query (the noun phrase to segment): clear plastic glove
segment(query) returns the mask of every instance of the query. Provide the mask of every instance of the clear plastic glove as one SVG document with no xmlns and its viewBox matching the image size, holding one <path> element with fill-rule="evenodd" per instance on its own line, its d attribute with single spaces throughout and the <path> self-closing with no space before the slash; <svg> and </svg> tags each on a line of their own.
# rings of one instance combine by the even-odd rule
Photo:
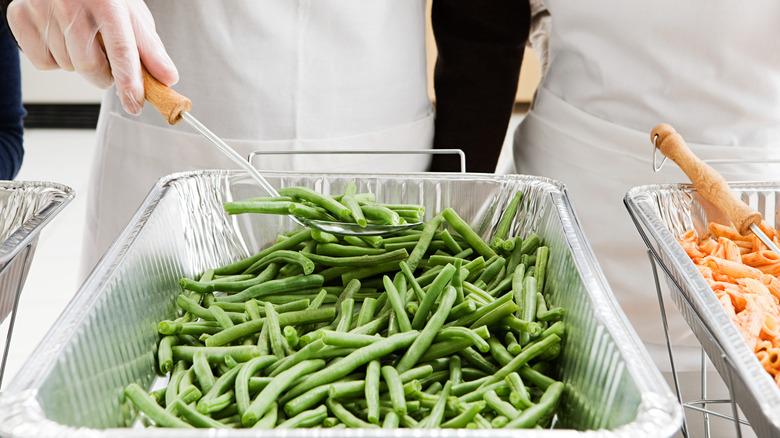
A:
<svg viewBox="0 0 780 438">
<path fill-rule="evenodd" d="M 141 68 L 141 60 L 152 75 L 165 84 L 172 85 L 178 80 L 178 73 L 156 32 L 153 18 L 143 0 L 14 0 L 8 6 L 7 17 L 10 27 L 22 50 L 35 66 L 40 69 L 60 68 L 79 73 L 90 82 L 98 87 L 107 88 L 115 82 L 118 95 L 126 111 L 131 114 L 139 114 L 145 100 Z M 101 47 L 98 32 L 102 39 L 105 50 Z"/>
</svg>

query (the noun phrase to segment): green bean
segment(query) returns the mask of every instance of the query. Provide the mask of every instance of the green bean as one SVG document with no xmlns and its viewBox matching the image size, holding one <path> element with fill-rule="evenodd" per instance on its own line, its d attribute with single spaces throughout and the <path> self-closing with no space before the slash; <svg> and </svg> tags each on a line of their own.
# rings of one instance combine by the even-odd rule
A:
<svg viewBox="0 0 780 438">
<path fill-rule="evenodd" d="M 463 381 L 462 374 L 462 362 L 459 356 L 455 355 L 449 359 L 449 380 L 454 384 L 460 383 Z"/>
<path fill-rule="evenodd" d="M 233 274 L 244 271 L 247 268 L 265 256 L 279 250 L 285 250 L 296 247 L 300 243 L 307 241 L 311 239 L 311 229 L 307 229 L 300 231 L 287 239 L 268 247 L 253 255 L 239 261 L 213 270 L 215 274 Z"/>
<path fill-rule="evenodd" d="M 221 331 L 208 338 L 206 342 L 207 347 L 214 347 L 224 345 L 235 340 L 257 332 L 262 328 L 266 319 L 251 320 Z M 335 316 L 335 309 L 331 307 L 325 308 L 288 312 L 280 314 L 278 318 L 280 326 L 305 324 L 331 321 Z"/>
<path fill-rule="evenodd" d="M 398 414 L 394 411 L 389 411 L 385 416 L 382 424 L 382 428 L 394 429 L 398 427 L 400 423 L 400 418 Z"/>
<path fill-rule="evenodd" d="M 274 356 L 261 356 L 251 360 L 245 364 L 238 373 L 235 380 L 235 391 L 236 403 L 238 408 L 238 412 L 241 416 L 246 411 L 250 403 L 249 388 L 249 378 L 258 371 L 268 366 L 278 359 Z"/>
<path fill-rule="evenodd" d="M 259 355 L 259 352 L 256 346 L 215 346 L 197 347 L 178 345 L 172 347 L 172 353 L 175 361 L 183 360 L 192 364 L 194 354 L 199 351 L 203 352 L 209 363 L 213 364 L 220 363 L 224 363 L 225 356 L 229 355 L 239 362 L 245 362 Z"/>
<path fill-rule="evenodd" d="M 426 292 L 425 296 L 421 302 L 418 310 L 415 315 L 411 324 L 411 328 L 418 330 L 424 326 L 428 318 L 430 311 L 439 295 L 446 285 L 448 284 L 455 272 L 455 268 L 454 265 L 446 265 L 436 277 Z M 453 287 L 453 293 L 457 293 L 456 292 Z"/>
<path fill-rule="evenodd" d="M 469 338 L 461 337 L 454 338 L 432 344 L 429 349 L 425 352 L 418 362 L 423 363 L 436 359 L 442 358 L 458 352 L 472 345 L 473 340 Z"/>
<path fill-rule="evenodd" d="M 315 250 L 316 254 L 323 256 L 342 257 L 350 257 L 373 256 L 382 255 L 388 251 L 383 248 L 378 248 L 349 245 L 345 245 L 334 243 L 322 243 L 317 245 Z"/>
<path fill-rule="evenodd" d="M 440 382 L 445 381 L 449 378 L 450 374 L 449 368 L 433 372 L 432 374 L 423 378 L 417 379 L 422 387 L 426 387 L 430 385 L 435 382 Z M 429 388 L 425 390 L 427 392 L 431 389 Z"/>
<path fill-rule="evenodd" d="M 379 360 L 373 360 L 368 363 L 366 372 L 365 387 L 365 396 L 367 403 L 367 418 L 370 423 L 378 424 L 380 417 L 379 393 L 380 389 L 380 370 L 381 366 Z"/>
<path fill-rule="evenodd" d="M 357 327 L 363 326 L 373 319 L 377 301 L 373 298 L 368 298 L 364 299 L 360 309 L 356 323 Z"/>
<path fill-rule="evenodd" d="M 440 427 L 444 414 L 445 407 L 453 384 L 453 381 L 446 381 L 437 401 L 428 417 L 428 420 L 424 426 L 429 429 Z"/>
<path fill-rule="evenodd" d="M 471 247 L 481 255 L 489 259 L 497 254 L 474 231 L 452 208 L 447 208 L 441 212 L 441 216 L 448 222 L 452 229 L 462 236 L 468 244 Z"/>
<path fill-rule="evenodd" d="M 518 206 L 523 196 L 523 191 L 517 190 L 514 195 L 505 208 L 501 220 L 494 233 L 494 238 L 506 239 L 509 229 L 518 209 Z"/>
<path fill-rule="evenodd" d="M 158 345 L 158 370 L 162 375 L 166 375 L 173 367 L 173 359 L 172 346 L 178 343 L 177 337 L 169 335 L 162 337 Z"/>
<path fill-rule="evenodd" d="M 346 333 L 350 328 L 353 316 L 354 308 L 354 298 L 348 298 L 341 302 L 340 311 L 338 318 L 338 323 L 335 328 L 335 331 L 340 332 Z"/>
<path fill-rule="evenodd" d="M 336 417 L 349 427 L 364 428 L 378 428 L 378 425 L 366 422 L 354 415 L 336 400 L 332 398 L 328 398 L 326 401 L 326 405 Z"/>
<path fill-rule="evenodd" d="M 405 261 L 398 263 L 402 273 L 406 276 L 407 281 L 411 286 L 418 300 L 421 301 L 424 299 L 425 293 L 417 281 L 407 263 Z"/>
<path fill-rule="evenodd" d="M 208 393 L 215 383 L 216 379 L 212 372 L 211 368 L 204 352 L 198 350 L 193 356 L 192 368 L 203 392 Z"/>
<path fill-rule="evenodd" d="M 540 245 L 541 241 L 540 237 L 536 234 L 532 234 L 526 237 L 521 246 L 520 253 L 523 254 L 533 254 Z"/>
<path fill-rule="evenodd" d="M 342 283 L 346 285 L 350 281 L 356 279 L 360 280 L 371 277 L 375 275 L 396 271 L 399 267 L 399 260 L 385 262 L 370 266 L 357 267 L 346 272 L 341 275 L 342 279 Z"/>
<path fill-rule="evenodd" d="M 235 294 L 217 298 L 217 301 L 232 302 L 245 301 L 251 298 L 256 298 L 268 295 L 278 294 L 308 288 L 318 288 L 322 286 L 324 279 L 321 275 L 311 275 L 299 276 L 275 280 L 271 280 L 248 288 L 240 292 Z"/>
<path fill-rule="evenodd" d="M 226 278 L 218 279 L 211 281 L 214 291 L 237 292 L 247 288 L 270 280 L 276 277 L 276 276 L 280 270 L 280 263 L 271 262 L 259 274 L 247 274 L 245 279 L 241 279 L 237 281 L 232 279 L 230 280 Z M 237 279 L 241 278 L 241 276 L 233 276 L 233 278 Z"/>
<path fill-rule="evenodd" d="M 268 254 L 254 263 L 245 270 L 245 273 L 257 273 L 262 269 L 273 263 L 281 264 L 282 263 L 286 263 L 299 265 L 303 270 L 304 274 L 308 275 L 312 273 L 315 267 L 314 262 L 303 253 L 299 251 L 283 250 L 278 250 L 269 254 Z"/>
<path fill-rule="evenodd" d="M 289 196 L 294 199 L 300 199 L 308 201 L 327 210 L 340 220 L 352 223 L 350 209 L 329 196 L 321 194 L 311 189 L 304 187 L 286 187 L 278 190 L 279 194 L 283 196 Z"/>
<path fill-rule="evenodd" d="M 406 402 L 404 395 L 404 388 L 397 369 L 391 366 L 382 366 L 380 371 L 384 380 L 387 384 L 387 386 L 394 411 L 399 415 L 405 415 L 407 411 Z"/>
<path fill-rule="evenodd" d="M 445 229 L 441 231 L 439 237 L 445 244 L 453 254 L 457 254 L 463 251 L 462 247 L 458 243 L 448 231 Z"/>
<path fill-rule="evenodd" d="M 473 312 L 454 321 L 450 321 L 445 325 L 446 327 L 459 326 L 470 326 L 491 311 L 497 308 L 506 302 L 510 302 L 514 297 L 509 294 L 505 294 L 494 301 L 477 309 Z"/>
<path fill-rule="evenodd" d="M 327 367 L 309 376 L 301 383 L 292 388 L 285 396 L 285 399 L 291 399 L 314 387 L 329 383 L 341 378 L 347 375 L 358 367 L 398 349 L 408 347 L 419 334 L 417 331 L 410 331 L 394 335 L 374 343 L 368 346 L 357 349 L 338 362 L 332 363 Z"/>
<path fill-rule="evenodd" d="M 443 215 L 436 215 L 432 220 L 425 224 L 423 231 L 419 239 L 406 262 L 408 265 L 411 272 L 414 272 L 417 268 L 420 261 L 429 247 L 435 231 L 440 227 L 444 220 Z"/>
<path fill-rule="evenodd" d="M 321 330 L 320 333 L 322 337 L 321 339 L 325 344 L 340 347 L 349 347 L 358 348 L 370 345 L 385 338 L 377 336 L 334 331 L 328 330 Z"/>
<path fill-rule="evenodd" d="M 242 201 L 223 202 L 223 209 L 230 215 L 247 213 L 270 214 L 280 214 L 284 215 L 288 214 L 289 205 L 293 202 L 279 200 L 255 201 L 246 200 Z"/>
<path fill-rule="evenodd" d="M 276 426 L 277 429 L 284 429 L 304 427 L 312 427 L 322 423 L 327 417 L 327 408 L 324 404 L 312 410 L 302 412 L 295 416 L 288 419 Z"/>
<path fill-rule="evenodd" d="M 214 318 L 223 329 L 232 327 L 235 325 L 231 319 L 223 309 L 219 307 L 212 304 L 207 310 L 212 314 Z"/>
<path fill-rule="evenodd" d="M 506 263 L 506 259 L 502 257 L 498 256 L 498 258 L 488 265 L 484 271 L 480 275 L 477 280 L 483 288 L 487 286 L 495 277 L 499 275 L 500 271 L 504 268 Z"/>
<path fill-rule="evenodd" d="M 485 384 L 488 384 L 502 380 L 509 374 L 519 369 L 530 360 L 541 354 L 545 350 L 560 341 L 560 337 L 554 334 L 548 336 L 530 344 L 519 354 L 495 373 L 491 377 Z"/>
<path fill-rule="evenodd" d="M 513 406 L 519 410 L 525 409 L 533 405 L 525 385 L 517 372 L 512 372 L 506 376 L 505 380 L 511 389 L 510 400 Z"/>
<path fill-rule="evenodd" d="M 157 404 L 154 399 L 150 396 L 136 383 L 131 383 L 124 390 L 125 395 L 139 410 L 145 414 L 158 425 L 164 427 L 174 427 L 191 428 L 191 425 L 180 419 Z"/>
<path fill-rule="evenodd" d="M 397 212 L 378 204 L 366 204 L 359 207 L 365 217 L 374 221 L 379 224 L 392 225 L 398 225 L 402 223 L 400 216 Z"/>
<path fill-rule="evenodd" d="M 165 392 L 165 402 L 166 406 L 170 406 L 175 400 L 178 397 L 179 385 L 183 376 L 186 371 L 186 364 L 182 361 L 177 361 L 172 370 Z"/>
<path fill-rule="evenodd" d="M 517 300 L 519 308 L 517 314 L 518 318 L 525 321 L 533 321 L 536 314 L 536 278 L 532 277 L 524 277 L 522 284 L 522 288 L 519 294 L 519 300 Z M 527 344 L 529 340 L 529 333 L 520 333 L 519 338 L 519 343 L 523 345 Z M 514 293 L 517 298 L 518 294 L 516 291 Z"/>
<path fill-rule="evenodd" d="M 550 414 L 558 403 L 564 388 L 563 382 L 555 382 L 547 388 L 536 405 L 530 407 L 522 412 L 518 417 L 511 421 L 505 426 L 508 428 L 526 428 L 533 427 L 542 418 Z"/>
<path fill-rule="evenodd" d="M 293 416 L 313 406 L 329 396 L 328 395 L 331 386 L 330 384 L 326 384 L 313 388 L 288 402 L 284 406 L 284 411 L 289 416 Z"/>
<path fill-rule="evenodd" d="M 199 318 L 212 321 L 216 320 L 216 315 L 207 309 L 201 306 L 190 298 L 183 294 L 179 294 L 177 297 L 177 305 L 183 310 Z M 226 316 L 230 316 L 231 322 L 242 322 L 246 319 L 243 314 L 242 314 L 232 312 Z"/>
<path fill-rule="evenodd" d="M 281 360 L 276 362 L 267 368 L 268 376 L 273 377 L 299 363 L 306 360 L 313 359 L 315 354 L 317 354 L 325 345 L 322 340 L 315 340 L 315 341 L 303 347 L 297 351 Z"/>
<path fill-rule="evenodd" d="M 490 408 L 491 408 L 500 415 L 505 417 L 510 420 L 517 418 L 519 414 L 518 410 L 511 404 L 503 400 L 497 395 L 496 391 L 492 389 L 484 393 L 484 399 Z"/>
<path fill-rule="evenodd" d="M 478 308 L 474 300 L 466 299 L 460 303 L 456 305 L 452 308 L 451 313 L 448 317 L 448 320 L 460 318 L 468 314 L 473 312 Z"/>
<path fill-rule="evenodd" d="M 470 363 L 480 369 L 487 373 L 491 374 L 497 371 L 498 367 L 484 357 L 478 352 L 471 347 L 467 347 L 459 351 L 458 354 L 459 354 Z"/>
<path fill-rule="evenodd" d="M 360 205 L 355 197 L 356 191 L 356 184 L 353 182 L 348 182 L 345 186 L 344 193 L 340 202 L 348 208 L 355 223 L 362 227 L 366 227 L 367 222 Z"/>
<path fill-rule="evenodd" d="M 443 389 L 443 386 L 441 382 L 437 381 L 430 383 L 430 385 L 423 391 L 429 394 L 435 395 L 436 394 Z"/>
<path fill-rule="evenodd" d="M 302 362 L 279 374 L 269 385 L 264 388 L 250 404 L 241 416 L 241 423 L 246 426 L 251 426 L 261 418 L 266 411 L 281 393 L 285 390 L 299 377 L 321 369 L 325 366 L 325 361 L 320 359 L 315 359 Z"/>
<path fill-rule="evenodd" d="M 180 400 L 176 400 L 173 406 L 175 411 L 190 423 L 196 427 L 205 428 L 228 428 L 224 424 L 205 415 L 192 408 L 190 405 L 186 404 Z"/>
<path fill-rule="evenodd" d="M 381 263 L 403 260 L 409 256 L 407 249 L 399 249 L 392 251 L 384 252 L 374 255 L 337 256 L 331 256 L 315 254 L 310 254 L 306 256 L 317 265 L 326 266 L 340 266 L 359 267 L 372 266 Z"/>
<path fill-rule="evenodd" d="M 483 304 L 488 304 L 494 301 L 496 299 L 487 292 L 479 287 L 467 281 L 463 282 L 464 291 L 469 293 L 467 295 L 473 298 L 478 298 Z"/>
<path fill-rule="evenodd" d="M 505 341 L 506 349 L 510 354 L 515 355 L 519 354 L 522 348 L 519 344 L 517 339 L 514 333 L 508 330 L 505 336 Z"/>
<path fill-rule="evenodd" d="M 297 202 L 293 202 L 288 209 L 288 213 L 293 215 L 315 220 L 334 221 L 338 220 L 327 210 L 318 206 L 308 205 L 304 203 Z"/>
<path fill-rule="evenodd" d="M 396 367 L 399 372 L 403 372 L 412 368 L 420 359 L 425 353 L 431 345 L 436 335 L 441 329 L 450 311 L 456 296 L 456 290 L 451 286 L 447 286 L 438 308 L 431 318 L 425 325 L 423 329 L 400 360 Z"/>
<path fill-rule="evenodd" d="M 497 307 L 486 313 L 471 325 L 470 328 L 477 328 L 481 326 L 492 326 L 498 323 L 502 323 L 505 317 L 512 316 L 519 308 L 517 304 L 510 300 L 501 304 Z"/>
<path fill-rule="evenodd" d="M 473 420 L 475 416 L 485 409 L 486 405 L 484 401 L 481 400 L 476 402 L 468 404 L 465 410 L 464 410 L 458 415 L 441 424 L 441 428 L 465 428 L 467 424 Z"/>
<path fill-rule="evenodd" d="M 284 347 L 284 339 L 281 331 L 281 327 L 279 321 L 279 317 L 271 304 L 267 303 L 265 305 L 266 318 L 264 323 L 268 325 L 268 335 L 272 354 L 279 359 L 283 359 L 286 355 Z"/>
<path fill-rule="evenodd" d="M 388 298 L 393 310 L 401 331 L 408 331 L 412 329 L 412 326 L 404 309 L 401 300 L 400 294 L 388 275 L 383 276 L 383 280 L 386 292 L 388 294 Z"/>
<path fill-rule="evenodd" d="M 463 395 L 459 396 L 459 402 L 464 403 L 469 403 L 484 399 L 484 394 L 491 390 L 501 394 L 508 394 L 511 390 L 504 380 L 486 384 L 489 378 L 482 382 L 481 386 Z"/>
<path fill-rule="evenodd" d="M 277 422 L 278 414 L 278 404 L 274 401 L 269 407 L 266 411 L 264 415 L 251 427 L 254 429 L 270 429 L 274 428 Z"/>
<path fill-rule="evenodd" d="M 545 246 L 540 246 L 536 251 L 536 260 L 535 267 L 536 267 L 534 275 L 536 279 L 536 288 L 535 292 L 541 293 L 543 292 L 546 274 L 549 255 L 549 247 Z"/>
</svg>

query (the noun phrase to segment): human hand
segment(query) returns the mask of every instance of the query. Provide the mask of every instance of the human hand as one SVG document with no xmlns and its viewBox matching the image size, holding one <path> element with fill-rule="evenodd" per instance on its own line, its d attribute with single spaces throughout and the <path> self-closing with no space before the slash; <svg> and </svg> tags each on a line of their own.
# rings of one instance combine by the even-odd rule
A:
<svg viewBox="0 0 780 438">
<path fill-rule="evenodd" d="M 101 88 L 107 88 L 115 82 L 118 95 L 126 111 L 131 114 L 140 113 L 144 100 L 144 91 L 141 67 L 141 61 L 151 74 L 166 85 L 173 85 L 178 79 L 178 73 L 156 32 L 153 18 L 143 0 L 14 0 L 8 5 L 7 16 L 10 28 L 24 53 L 37 69 L 53 69 L 58 68 L 78 72 L 91 83 Z"/>
</svg>

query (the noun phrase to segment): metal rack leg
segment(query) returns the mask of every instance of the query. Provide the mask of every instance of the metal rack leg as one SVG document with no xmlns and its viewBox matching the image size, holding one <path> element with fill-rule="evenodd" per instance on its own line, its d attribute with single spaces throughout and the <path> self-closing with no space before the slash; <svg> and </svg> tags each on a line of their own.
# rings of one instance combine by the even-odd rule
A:
<svg viewBox="0 0 780 438">
<path fill-rule="evenodd" d="M 7 359 L 10 347 L 12 334 L 23 284 L 24 280 L 24 274 L 19 279 L 15 298 L 13 303 L 13 307 L 10 316 L 10 323 L 7 332 L 5 346 L 3 352 L 2 358 L 0 358 L 0 387 L 1 387 Z M 26 266 L 32 249 L 32 245 L 28 244 L 25 249 L 24 256 L 21 261 L 23 266 Z M 3 268 L 7 270 L 9 266 L 16 262 L 18 256 Z"/>
<path fill-rule="evenodd" d="M 685 411 L 685 407 L 702 412 L 704 419 L 704 432 L 706 437 L 710 437 L 710 414 L 733 421 L 737 438 L 742 438 L 741 424 L 750 425 L 747 421 L 740 419 L 738 408 L 733 391 L 733 374 L 735 370 L 735 366 L 719 346 L 721 359 L 727 364 L 726 385 L 729 391 L 729 400 L 708 400 L 707 395 L 707 378 L 706 355 L 702 347 L 701 378 L 701 400 L 689 403 L 685 402 L 682 396 L 678 375 L 676 370 L 673 351 L 660 283 L 657 273 L 657 266 L 652 251 L 648 250 L 648 255 L 650 260 L 654 278 L 667 345 L 674 384 L 678 399 L 683 409 L 683 419 L 682 432 L 685 438 L 690 438 L 690 432 Z M 732 417 L 708 409 L 707 404 L 712 403 L 722 403 L 726 402 L 731 405 Z M 700 403 L 701 407 L 693 406 Z"/>
<path fill-rule="evenodd" d="M 675 387 L 675 390 L 681 407 L 684 406 L 684 402 L 681 391 L 677 373 L 675 366 L 674 355 L 672 347 L 662 293 L 658 276 L 655 260 L 650 250 L 647 251 L 649 257 L 652 269 L 661 315 L 663 327 L 669 355 L 671 370 Z M 682 409 L 683 418 L 682 429 L 682 433 L 685 438 L 690 438 L 687 423 L 687 419 L 685 409 Z"/>
</svg>

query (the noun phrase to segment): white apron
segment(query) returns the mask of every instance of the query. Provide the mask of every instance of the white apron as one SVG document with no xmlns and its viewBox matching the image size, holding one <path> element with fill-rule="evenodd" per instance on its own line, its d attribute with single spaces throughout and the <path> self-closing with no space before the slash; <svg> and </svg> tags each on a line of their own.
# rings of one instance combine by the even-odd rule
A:
<svg viewBox="0 0 780 438">
<path fill-rule="evenodd" d="M 585 3 L 546 1 L 550 14 L 548 65 L 531 110 L 518 127 L 514 137 L 514 166 L 517 173 L 547 176 L 563 182 L 590 243 L 618 301 L 661 370 L 670 369 L 652 273 L 645 246 L 624 205 L 623 198 L 629 189 L 644 184 L 689 182 L 687 176 L 670 160 L 658 175 L 652 171 L 651 129 L 660 122 L 671 123 L 702 159 L 754 157 L 758 163 L 768 156 L 780 157 L 780 149 L 773 154 L 771 148 L 780 140 L 780 57 L 777 52 L 780 33 L 774 21 L 780 12 L 780 3 L 763 2 L 744 11 L 739 3 L 727 2 L 617 2 L 594 0 Z M 667 296 L 667 311 L 674 344 L 680 347 L 675 359 L 680 369 L 696 371 L 700 366 L 700 357 L 695 338 Z M 775 165 L 739 165 L 716 166 L 727 180 L 780 180 L 780 169 Z M 750 32 L 745 34 L 745 23 L 750 23 Z"/>
<path fill-rule="evenodd" d="M 433 110 L 427 94 L 424 24 L 425 0 L 278 0 L 217 2 L 202 0 L 156 0 L 146 2 L 155 18 L 158 33 L 179 70 L 180 80 L 173 88 L 193 100 L 191 114 L 245 157 L 253 151 L 272 150 L 359 149 L 424 149 L 433 146 Z M 113 88 L 105 94 L 98 126 L 98 149 L 91 176 L 82 274 L 88 273 L 135 212 L 157 179 L 179 171 L 221 168 L 236 169 L 236 165 L 185 123 L 170 126 L 148 102 L 138 118 L 124 113 Z M 431 158 L 425 155 L 273 155 L 254 158 L 255 167 L 271 170 L 367 172 L 425 171 Z"/>
</svg>

